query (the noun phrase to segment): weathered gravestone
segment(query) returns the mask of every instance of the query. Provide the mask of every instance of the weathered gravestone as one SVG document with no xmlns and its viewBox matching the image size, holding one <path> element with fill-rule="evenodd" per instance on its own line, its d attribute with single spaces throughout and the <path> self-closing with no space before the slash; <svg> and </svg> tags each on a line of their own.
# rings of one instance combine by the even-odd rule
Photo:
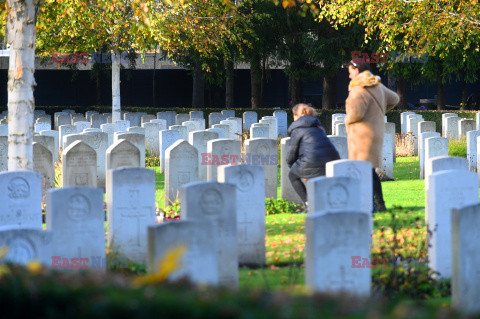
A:
<svg viewBox="0 0 480 319">
<path fill-rule="evenodd" d="M 422 116 L 420 115 L 415 114 L 411 115 L 407 115 L 407 133 L 412 133 L 413 137 L 414 155 L 418 155 L 418 138 L 419 134 L 418 129 L 418 123 L 423 121 L 424 120 Z"/>
<path fill-rule="evenodd" d="M 185 221 L 180 221 L 152 226 L 148 227 L 148 248 L 147 271 L 151 273 L 158 273 L 159 269 L 159 262 L 165 258 L 167 254 L 175 249 L 185 249 L 185 253 L 182 255 L 181 260 L 182 267 L 179 267 L 172 272 L 168 279 L 175 280 L 186 277 L 195 284 L 201 284 L 218 285 L 219 281 L 218 262 L 218 243 L 214 226 L 212 222 L 199 220 L 191 221 Z"/>
<path fill-rule="evenodd" d="M 272 139 L 260 138 L 253 139 L 249 139 L 245 141 L 245 161 L 247 164 L 260 165 L 264 168 L 265 186 L 265 196 L 268 198 L 277 198 L 278 170 L 278 158 L 277 141 Z"/>
<path fill-rule="evenodd" d="M 217 124 L 213 125 L 214 130 L 215 129 L 219 129 L 223 131 L 224 133 L 224 138 L 232 139 L 232 135 L 231 131 L 232 129 L 232 125 L 222 124 Z"/>
<path fill-rule="evenodd" d="M 53 158 L 51 152 L 45 147 L 41 143 L 33 142 L 33 169 L 42 175 L 42 195 L 45 196 L 47 190 L 55 187 L 55 171 Z"/>
<path fill-rule="evenodd" d="M 143 115 L 141 118 L 141 125 L 143 128 L 143 124 L 148 123 L 152 120 L 155 120 L 156 118 L 156 116 L 147 114 L 148 115 Z"/>
<path fill-rule="evenodd" d="M 94 128 L 100 128 L 102 124 L 107 124 L 107 118 L 102 114 L 93 114 L 90 119 L 91 127 Z"/>
<path fill-rule="evenodd" d="M 394 164 L 396 161 L 396 127 L 395 123 L 387 122 L 385 124 L 385 134 L 391 134 L 393 137 L 392 149 L 393 159 Z M 346 135 L 345 136 L 346 138 Z"/>
<path fill-rule="evenodd" d="M 199 172 L 199 181 L 207 181 L 207 164 L 208 160 L 207 145 L 208 141 L 218 139 L 218 133 L 206 131 L 193 131 L 195 132 L 190 132 L 189 137 L 189 143 L 197 149 L 199 156 L 198 155 L 199 164 L 198 162 Z"/>
<path fill-rule="evenodd" d="M 97 187 L 97 158 L 96 151 L 86 143 L 78 140 L 68 146 L 64 151 L 62 155 L 62 161 L 63 165 L 62 170 L 62 183 L 63 187 L 72 186 L 86 186 Z"/>
<path fill-rule="evenodd" d="M 471 314 L 478 314 L 480 311 L 480 305 L 478 301 L 480 298 L 480 273 L 478 269 L 480 262 L 480 247 L 478 244 L 480 240 L 480 205 L 476 204 L 458 209 L 452 210 L 452 275 L 451 285 L 452 295 L 452 308 Z"/>
<path fill-rule="evenodd" d="M 277 124 L 277 120 L 276 117 L 264 117 L 258 122 L 264 124 L 268 124 L 269 126 L 270 135 L 269 138 L 274 139 L 276 140 L 278 136 Z"/>
<path fill-rule="evenodd" d="M 425 212 L 428 217 L 429 243 L 428 252 L 430 269 L 439 272 L 441 277 L 446 278 L 450 278 L 452 274 L 452 257 L 451 234 L 451 213 L 452 209 L 459 208 L 478 203 L 479 199 L 478 191 L 479 179 L 476 173 L 460 170 L 446 170 L 433 173 L 426 179 L 426 201 Z"/>
<path fill-rule="evenodd" d="M 133 144 L 139 149 L 140 153 L 140 165 L 141 167 L 145 167 L 145 135 L 140 134 L 136 133 L 116 133 L 114 136 L 114 142 L 116 142 L 123 139 L 127 140 Z"/>
<path fill-rule="evenodd" d="M 446 170 L 464 170 L 468 171 L 468 164 L 466 159 L 459 157 L 443 156 L 434 157 L 426 160 L 425 167 L 425 181 L 432 173 Z"/>
<path fill-rule="evenodd" d="M 348 147 L 347 138 L 345 137 L 336 136 L 332 135 L 327 135 L 327 136 L 330 141 L 334 146 L 338 153 L 339 153 L 340 159 L 348 159 Z"/>
<path fill-rule="evenodd" d="M 7 247 L 9 252 L 2 258 L 1 262 L 18 264 L 26 266 L 29 262 L 38 261 L 46 267 L 50 267 L 52 264 L 52 232 L 48 231 L 43 231 L 42 229 L 26 228 L 24 227 L 20 228 L 13 226 L 0 227 L 0 247 Z"/>
<path fill-rule="evenodd" d="M 218 124 L 220 124 L 220 121 L 223 120 L 223 117 L 221 113 L 219 112 L 213 112 L 209 114 L 209 127 L 213 127 L 213 125 Z"/>
<path fill-rule="evenodd" d="M 270 132 L 269 125 L 267 124 L 255 124 L 250 127 L 250 138 L 270 138 Z"/>
<path fill-rule="evenodd" d="M 63 150 L 63 145 L 64 137 L 68 135 L 75 134 L 77 134 L 77 128 L 73 125 L 62 125 L 60 126 L 59 127 L 59 148 Z"/>
<path fill-rule="evenodd" d="M 403 112 L 400 114 L 401 126 L 401 134 L 406 134 L 408 133 L 407 128 L 407 116 L 409 115 L 413 115 L 416 113 L 412 112 Z"/>
<path fill-rule="evenodd" d="M 459 124 L 461 118 L 453 116 L 451 117 L 446 117 L 445 120 L 446 127 L 445 132 L 445 137 L 449 139 L 450 140 L 458 140 L 459 138 L 459 130 L 458 132 Z"/>
<path fill-rule="evenodd" d="M 188 142 L 188 137 L 189 133 L 197 130 L 198 128 L 197 123 L 193 121 L 186 121 L 182 123 L 182 127 L 183 126 L 187 128 L 187 140 Z"/>
<path fill-rule="evenodd" d="M 287 135 L 287 131 L 288 127 L 287 122 L 287 114 L 286 112 L 282 110 L 283 111 L 274 111 L 273 114 L 277 119 L 278 127 L 278 135 L 284 137 L 288 136 Z"/>
<path fill-rule="evenodd" d="M 440 156 L 448 156 L 448 140 L 447 138 L 437 137 L 431 137 L 424 140 L 425 145 L 424 160 L 425 162 L 432 158 Z"/>
<path fill-rule="evenodd" d="M 114 124 L 108 123 L 110 124 L 102 124 L 100 127 L 103 132 L 108 134 L 108 144 L 109 146 L 113 144 L 114 138 L 115 128 L 115 124 Z"/>
<path fill-rule="evenodd" d="M 394 179 L 393 172 L 393 161 L 392 144 L 394 144 L 394 136 L 385 133 L 383 141 L 382 154 L 382 158 L 381 167 L 377 168 L 376 167 L 376 171 L 382 181 L 392 180 Z"/>
<path fill-rule="evenodd" d="M 56 153 L 58 157 L 58 148 L 55 144 L 55 139 L 53 136 L 43 135 L 35 135 L 33 138 L 33 142 L 36 142 L 42 145 L 49 150 L 52 155 L 52 159 L 55 160 L 54 156 Z M 54 151 L 57 150 L 57 152 Z"/>
<path fill-rule="evenodd" d="M 128 127 L 130 127 L 131 126 L 129 121 L 123 120 L 119 121 L 117 121 L 114 123 L 115 127 L 115 132 L 127 132 Z"/>
<path fill-rule="evenodd" d="M 360 185 L 356 178 L 343 176 L 331 177 L 319 176 L 308 180 L 307 185 L 307 191 L 308 207 L 309 213 L 341 212 L 348 211 L 361 211 Z"/>
<path fill-rule="evenodd" d="M 173 130 L 178 131 L 179 135 L 179 139 L 181 139 L 187 141 L 188 141 L 188 129 L 186 126 L 180 125 L 174 125 L 169 127 L 169 130 Z"/>
<path fill-rule="evenodd" d="M 225 120 L 230 117 L 235 117 L 235 111 L 233 110 L 222 110 L 221 113 L 223 117 L 222 120 Z"/>
<path fill-rule="evenodd" d="M 424 179 L 425 177 L 425 145 L 426 145 L 425 141 L 427 138 L 436 137 L 440 137 L 440 133 L 434 132 L 425 132 L 419 134 L 419 154 L 420 174 L 420 179 Z"/>
<path fill-rule="evenodd" d="M 93 268 L 104 269 L 106 266 L 105 243 L 104 216 L 103 193 L 102 189 L 91 187 L 66 187 L 59 189 L 47 191 L 46 218 L 47 230 L 53 231 L 52 258 L 52 268 L 56 265 L 62 265 L 62 268 L 71 268 L 76 257 L 76 264 L 78 268 Z M 83 143 L 79 141 L 74 143 Z M 67 259 L 66 264 L 64 259 Z"/>
<path fill-rule="evenodd" d="M 204 119 L 204 112 L 202 111 L 190 111 L 189 114 L 189 118 L 191 119 L 196 118 L 200 119 Z"/>
<path fill-rule="evenodd" d="M 220 128 L 210 128 L 205 131 L 213 132 L 218 134 L 218 138 L 226 138 L 225 130 Z"/>
<path fill-rule="evenodd" d="M 219 284 L 234 288 L 238 288 L 238 254 L 237 231 L 236 194 L 236 190 L 234 185 L 225 183 L 209 182 L 197 182 L 184 185 L 181 190 L 181 203 L 182 219 L 194 221 L 197 220 L 209 221 L 213 223 L 216 236 L 218 240 L 218 262 Z"/>
<path fill-rule="evenodd" d="M 140 167 L 140 152 L 137 147 L 127 140 L 120 140 L 109 147 L 106 151 L 106 173 L 111 169 L 116 169 L 122 167 Z"/>
<path fill-rule="evenodd" d="M 361 211 L 369 213 L 373 211 L 373 188 L 372 165 L 369 161 L 347 160 L 337 160 L 326 163 L 326 177 L 350 177 L 355 179 L 360 186 L 360 191 Z"/>
<path fill-rule="evenodd" d="M 59 132 L 54 130 L 46 130 L 40 132 L 40 135 L 45 136 L 50 136 L 54 138 L 54 150 L 53 157 L 55 162 L 58 162 L 59 158 Z"/>
<path fill-rule="evenodd" d="M 160 161 L 161 173 L 165 173 L 165 155 L 166 149 L 175 143 L 179 138 L 179 132 L 175 130 L 163 130 L 159 132 L 159 137 L 160 157 Z"/>
<path fill-rule="evenodd" d="M 466 136 L 467 132 L 475 130 L 475 126 L 476 126 L 475 120 L 471 119 L 461 119 L 458 123 L 458 129 L 459 139 L 460 139 L 465 136 Z"/>
<path fill-rule="evenodd" d="M 175 125 L 182 125 L 183 123 L 183 122 L 191 120 L 189 114 L 179 113 L 181 114 L 176 114 L 175 119 Z"/>
<path fill-rule="evenodd" d="M 256 123 L 258 120 L 258 116 L 256 112 L 252 111 L 247 111 L 243 113 L 243 130 L 249 130 L 252 124 Z"/>
<path fill-rule="evenodd" d="M 143 123 L 142 126 L 145 130 L 145 132 L 146 149 L 148 149 L 151 154 L 157 157 L 160 155 L 159 146 L 159 134 L 161 126 L 157 123 L 153 123 L 149 122 L 151 123 Z"/>
<path fill-rule="evenodd" d="M 447 137 L 447 135 L 446 130 L 447 132 L 447 127 L 446 118 L 451 117 L 458 117 L 458 114 L 454 113 L 443 113 L 442 116 L 442 137 Z"/>
<path fill-rule="evenodd" d="M 237 165 L 241 163 L 241 142 L 236 140 L 228 139 L 218 139 L 214 140 L 207 141 L 207 153 L 209 157 L 207 163 L 207 181 L 217 181 L 217 170 L 219 165 L 226 165 L 230 164 Z"/>
<path fill-rule="evenodd" d="M 26 171 L 10 171 L 0 173 L 0 201 L 2 204 L 2 209 L 0 212 L 0 226 L 12 226 L 36 228 L 42 229 L 42 210 L 41 206 L 42 198 L 42 177 L 38 172 Z"/>
<path fill-rule="evenodd" d="M 83 132 L 83 130 L 87 128 L 91 128 L 91 126 L 90 122 L 84 121 L 77 121 L 79 122 L 75 122 L 74 124 L 77 129 L 77 133 L 79 133 Z"/>
<path fill-rule="evenodd" d="M 466 137 L 467 147 L 467 158 L 468 162 L 469 170 L 473 172 L 477 172 L 477 139 L 480 135 L 480 130 L 472 130 L 468 132 L 467 133 Z"/>
<path fill-rule="evenodd" d="M 319 213 L 309 214 L 306 219 L 305 228 L 306 235 L 305 254 L 305 283 L 307 287 L 317 292 L 326 293 L 344 293 L 361 297 L 369 297 L 371 292 L 371 270 L 368 266 L 362 267 L 363 262 L 370 260 L 370 250 L 369 219 L 368 214 L 356 211 L 341 211 L 333 213 L 328 212 L 323 214 Z"/>
<path fill-rule="evenodd" d="M 184 140 L 178 140 L 166 149 L 165 156 L 165 207 L 172 204 L 178 197 L 181 186 L 191 182 L 195 182 L 198 181 L 198 159 L 199 155 L 197 149 Z"/>
<path fill-rule="evenodd" d="M 261 166 L 251 165 L 237 165 L 233 166 L 220 166 L 218 169 L 218 182 L 233 184 L 236 188 L 237 235 L 238 249 L 238 260 L 240 264 L 257 265 L 264 265 L 266 261 L 265 256 L 265 185 L 264 170 Z"/>
<path fill-rule="evenodd" d="M 140 264 L 146 264 L 147 258 L 147 227 L 155 224 L 155 171 L 143 168 L 120 168 L 107 171 L 106 189 L 107 199 L 108 233 L 108 244 L 112 252 L 116 252 Z"/>
<path fill-rule="evenodd" d="M 301 199 L 291 184 L 288 174 L 289 174 L 290 170 L 286 161 L 290 148 L 290 137 L 281 139 L 281 198 L 299 204 L 303 203 Z"/>
</svg>

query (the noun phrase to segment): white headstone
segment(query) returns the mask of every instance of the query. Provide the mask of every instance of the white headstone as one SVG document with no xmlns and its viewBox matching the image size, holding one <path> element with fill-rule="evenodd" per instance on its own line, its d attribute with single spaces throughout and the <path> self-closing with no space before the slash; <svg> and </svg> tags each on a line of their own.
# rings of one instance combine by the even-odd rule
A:
<svg viewBox="0 0 480 319">
<path fill-rule="evenodd" d="M 209 114 L 209 127 L 213 127 L 213 125 L 218 124 L 220 124 L 220 121 L 223 120 L 223 117 L 221 113 L 219 112 L 213 112 Z"/>
<path fill-rule="evenodd" d="M 434 132 L 425 132 L 419 134 L 419 154 L 420 174 L 420 179 L 424 179 L 425 177 L 425 141 L 427 138 L 434 137 L 440 137 L 440 133 Z"/>
<path fill-rule="evenodd" d="M 290 137 L 281 139 L 281 198 L 299 204 L 303 203 L 297 192 L 294 189 L 289 178 L 289 174 L 290 170 L 286 161 L 290 148 Z"/>
<path fill-rule="evenodd" d="M 327 135 L 330 141 L 334 146 L 337 151 L 338 152 L 341 159 L 348 159 L 348 145 L 347 138 L 345 137 L 335 136 L 331 135 Z"/>
<path fill-rule="evenodd" d="M 287 113 L 284 111 L 274 111 L 273 115 L 277 118 L 278 128 L 278 135 L 284 137 L 288 136 L 287 135 L 287 131 L 288 127 L 287 122 Z"/>
<path fill-rule="evenodd" d="M 265 265 L 265 186 L 264 171 L 261 166 L 249 165 L 235 165 L 233 166 L 220 166 L 218 169 L 218 182 L 223 183 L 229 183 L 236 186 L 237 233 L 238 244 L 238 256 L 240 264 L 259 265 Z"/>
<path fill-rule="evenodd" d="M 451 287 L 452 295 L 451 299 L 452 308 L 462 311 L 469 314 L 478 314 L 480 311 L 480 305 L 478 301 L 480 298 L 480 274 L 478 270 L 478 266 L 480 262 L 480 247 L 478 243 L 480 240 L 480 205 L 477 204 L 459 209 L 452 210 L 452 273 Z"/>
<path fill-rule="evenodd" d="M 250 138 L 270 138 L 270 132 L 269 125 L 267 124 L 255 124 L 257 125 L 252 125 L 250 128 Z"/>
<path fill-rule="evenodd" d="M 42 177 L 38 172 L 26 171 L 10 171 L 0 173 L 0 201 L 2 204 L 2 209 L 0 212 L 0 226 L 12 226 L 36 228 L 42 229 L 42 209 L 41 205 L 42 201 Z"/>
<path fill-rule="evenodd" d="M 59 189 L 47 191 L 46 218 L 47 229 L 53 231 L 52 258 L 52 267 L 55 260 L 67 258 L 70 263 L 76 258 L 80 268 L 94 268 L 103 269 L 106 267 L 104 217 L 103 191 L 101 189 L 92 187 L 66 187 Z M 78 141 L 74 143 L 82 143 Z"/>
<path fill-rule="evenodd" d="M 425 167 L 425 180 L 427 180 L 427 177 L 431 175 L 432 173 L 441 171 L 446 170 L 464 170 L 468 171 L 468 164 L 466 159 L 459 157 L 443 156 L 434 157 L 426 160 Z"/>
<path fill-rule="evenodd" d="M 209 182 L 199 182 L 186 185 L 181 189 L 181 205 L 182 219 L 189 220 L 203 220 L 212 222 L 218 241 L 218 261 L 219 283 L 232 288 L 237 288 L 239 279 L 238 268 L 237 218 L 236 205 L 236 189 L 234 185 L 225 183 Z"/>
<path fill-rule="evenodd" d="M 127 140 L 121 140 L 109 146 L 106 152 L 106 173 L 111 169 L 116 169 L 122 167 L 140 167 L 140 152 L 137 147 Z"/>
<path fill-rule="evenodd" d="M 147 268 L 148 272 L 157 273 L 160 261 L 164 259 L 167 253 L 180 247 L 184 247 L 185 251 L 180 260 L 182 266 L 174 270 L 168 279 L 176 280 L 186 276 L 192 283 L 201 284 L 218 285 L 219 281 L 218 262 L 218 241 L 213 223 L 206 221 L 194 220 L 196 221 L 181 221 L 172 222 L 148 227 L 148 255 Z"/>
<path fill-rule="evenodd" d="M 189 114 L 179 113 L 181 114 L 176 114 L 175 119 L 175 125 L 182 125 L 183 123 L 183 122 L 191 120 Z"/>
<path fill-rule="evenodd" d="M 136 133 L 116 133 L 114 136 L 114 142 L 116 142 L 122 139 L 128 140 L 138 148 L 140 152 L 140 163 L 141 167 L 145 167 L 145 135 L 140 134 Z"/>
<path fill-rule="evenodd" d="M 152 155 L 156 156 L 157 158 L 160 154 L 159 147 L 159 134 L 161 126 L 157 123 L 143 123 L 142 126 L 145 130 L 145 137 L 146 147 Z"/>
<path fill-rule="evenodd" d="M 218 138 L 226 138 L 225 130 L 221 128 L 210 128 L 205 131 L 213 132 L 218 134 Z"/>
<path fill-rule="evenodd" d="M 446 133 L 447 127 L 446 118 L 451 117 L 458 117 L 458 114 L 454 113 L 443 113 L 442 116 L 442 137 L 447 137 L 447 131 Z"/>
<path fill-rule="evenodd" d="M 200 119 L 204 119 L 204 112 L 202 111 L 190 111 L 189 113 L 190 119 L 196 118 Z"/>
<path fill-rule="evenodd" d="M 266 118 L 262 118 L 259 122 L 260 123 L 269 125 L 270 133 L 270 138 L 276 140 L 278 136 L 277 125 L 277 119 L 274 117 L 270 117 Z"/>
<path fill-rule="evenodd" d="M 197 149 L 184 140 L 178 140 L 165 150 L 165 187 L 164 191 L 165 197 L 165 207 L 172 204 L 177 199 L 182 186 L 189 183 L 198 181 L 199 168 L 198 167 L 198 159 L 199 155 Z"/>
<path fill-rule="evenodd" d="M 418 128 L 418 123 L 423 121 L 423 117 L 420 115 L 414 114 L 412 115 L 408 115 L 407 118 L 407 133 L 411 132 L 414 138 L 413 142 L 414 144 L 414 155 L 418 155 L 418 139 L 419 135 Z"/>
<path fill-rule="evenodd" d="M 252 124 L 256 123 L 258 120 L 258 116 L 256 112 L 252 111 L 247 111 L 243 113 L 243 130 L 249 130 Z"/>
<path fill-rule="evenodd" d="M 8 252 L 1 262 L 18 264 L 26 266 L 29 262 L 38 261 L 46 267 L 51 267 L 52 263 L 52 232 L 39 229 L 11 226 L 5 226 L 0 228 L 0 247 L 8 247 Z"/>
<path fill-rule="evenodd" d="M 447 138 L 437 137 L 432 137 L 428 138 L 424 141 L 425 145 L 424 161 L 427 162 L 429 159 L 440 156 L 448 156 L 448 140 Z M 425 175 L 425 179 L 427 175 L 427 173 L 426 172 Z"/>
<path fill-rule="evenodd" d="M 174 125 L 169 127 L 169 130 L 174 130 L 179 132 L 179 139 L 181 139 L 187 141 L 188 141 L 188 129 L 186 126 L 180 125 Z"/>
<path fill-rule="evenodd" d="M 131 260 L 141 264 L 146 264 L 147 258 L 147 237 L 145 234 L 147 227 L 155 224 L 155 171 L 143 168 L 120 168 L 107 171 L 106 189 L 107 199 L 108 233 L 108 244 L 112 252 L 117 252 Z"/>
<path fill-rule="evenodd" d="M 263 167 L 265 180 L 265 196 L 268 198 L 277 198 L 278 170 L 278 155 L 277 140 L 262 138 L 255 138 L 253 139 L 249 139 L 245 141 L 245 163 L 252 165 L 259 165 Z"/>
<path fill-rule="evenodd" d="M 212 126 L 214 127 L 212 128 L 217 129 L 223 130 L 224 134 L 224 137 L 222 138 L 226 138 L 233 139 L 231 138 L 232 134 L 232 125 L 222 124 L 216 124 Z"/>
<path fill-rule="evenodd" d="M 40 135 L 51 136 L 54 138 L 54 152 L 53 157 L 55 162 L 58 162 L 58 157 L 59 153 L 58 148 L 59 150 L 59 132 L 54 130 L 45 130 L 47 131 L 42 131 L 41 130 Z"/>
<path fill-rule="evenodd" d="M 476 173 L 460 170 L 446 170 L 433 173 L 426 179 L 426 204 L 425 211 L 428 218 L 429 242 L 428 252 L 429 260 L 429 267 L 434 271 L 439 272 L 441 277 L 446 278 L 450 278 L 452 274 L 452 257 L 451 234 L 451 210 L 478 203 L 479 199 L 478 187 L 479 183 L 479 179 Z"/>
<path fill-rule="evenodd" d="M 87 128 L 91 128 L 91 126 L 90 122 L 84 121 L 77 121 L 79 122 L 75 122 L 74 126 L 75 125 L 77 129 L 77 133 L 79 133 L 83 132 L 83 130 Z"/>
<path fill-rule="evenodd" d="M 361 267 L 363 259 L 370 260 L 370 243 L 368 214 L 355 211 L 344 211 L 322 214 L 316 213 L 307 215 L 305 226 L 306 237 L 305 252 L 305 285 L 312 290 L 323 293 L 345 293 L 356 296 L 365 297 L 370 296 L 371 288 L 371 268 Z M 353 267 L 353 262 L 359 260 L 359 267 Z"/>
<path fill-rule="evenodd" d="M 207 141 L 207 152 L 209 156 L 207 168 L 207 181 L 217 181 L 217 167 L 221 165 L 226 165 L 231 164 L 233 165 L 241 163 L 241 142 L 236 140 L 228 139 L 218 139 L 214 140 Z"/>
<path fill-rule="evenodd" d="M 401 124 L 401 134 L 406 134 L 408 133 L 407 128 L 407 116 L 409 115 L 413 115 L 416 113 L 412 112 L 403 112 L 400 114 Z"/>
<path fill-rule="evenodd" d="M 161 173 L 165 173 L 165 155 L 166 149 L 175 143 L 179 138 L 179 132 L 175 130 L 163 130 L 159 132 L 159 139 L 160 155 L 160 159 Z"/>
<path fill-rule="evenodd" d="M 54 164 L 53 157 L 50 151 L 40 143 L 34 142 L 33 145 L 33 165 L 34 171 L 39 172 L 42 176 L 42 193 L 44 197 L 47 190 L 55 187 L 55 169 Z"/>
<path fill-rule="evenodd" d="M 467 146 L 467 159 L 469 164 L 469 170 L 473 172 L 477 172 L 477 139 L 480 135 L 480 130 L 474 130 L 467 132 L 466 138 Z"/>
<path fill-rule="evenodd" d="M 458 140 L 459 138 L 459 130 L 458 132 L 459 124 L 461 118 L 453 116 L 451 117 L 446 117 L 445 120 L 446 128 L 445 133 L 445 137 L 449 139 Z"/>
<path fill-rule="evenodd" d="M 462 119 L 458 122 L 458 126 L 459 138 L 466 136 L 467 132 L 472 131 L 476 129 L 476 125 L 475 120 L 471 119 Z"/>
<path fill-rule="evenodd" d="M 110 124 L 102 124 L 101 126 L 101 130 L 106 133 L 108 134 L 108 144 L 109 146 L 113 144 L 114 138 L 115 128 L 115 124 L 108 123 Z"/>
<path fill-rule="evenodd" d="M 308 180 L 307 185 L 307 194 L 309 213 L 341 212 L 348 211 L 361 211 L 360 185 L 357 179 L 350 177 L 341 176 L 335 177 L 331 177 L 319 176 Z"/>
<path fill-rule="evenodd" d="M 68 186 L 86 186 L 97 187 L 97 158 L 96 151 L 86 143 L 79 140 L 77 140 L 64 149 L 62 156 L 62 178 L 63 182 L 62 184 L 64 188 Z"/>
<path fill-rule="evenodd" d="M 221 113 L 223 115 L 223 119 L 226 119 L 230 117 L 235 117 L 235 111 L 233 110 L 222 110 Z"/>
<path fill-rule="evenodd" d="M 197 149 L 199 155 L 198 157 L 199 161 L 198 165 L 199 169 L 199 181 L 207 181 L 207 165 L 208 161 L 207 144 L 210 140 L 218 139 L 219 137 L 217 133 L 204 130 L 205 131 L 196 131 L 190 132 L 189 137 L 189 143 Z"/>
</svg>

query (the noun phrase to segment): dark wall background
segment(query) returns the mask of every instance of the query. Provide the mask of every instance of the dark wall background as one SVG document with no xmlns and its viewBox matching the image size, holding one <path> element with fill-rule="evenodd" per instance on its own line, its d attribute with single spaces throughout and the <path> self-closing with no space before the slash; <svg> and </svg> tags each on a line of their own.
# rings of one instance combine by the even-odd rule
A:
<svg viewBox="0 0 480 319">
<path fill-rule="evenodd" d="M 190 71 L 177 69 L 171 70 L 155 70 L 155 88 L 156 102 L 153 106 L 153 70 L 121 70 L 121 103 L 126 106 L 189 107 L 191 103 L 192 91 L 192 77 Z M 91 77 L 92 71 L 42 70 L 36 70 L 35 75 L 37 86 L 34 93 L 36 106 L 86 106 L 97 105 L 97 92 L 96 81 Z M 264 103 L 265 107 L 288 107 L 288 78 L 282 70 L 269 70 L 268 79 L 265 89 Z M 250 70 L 235 70 L 234 89 L 234 99 L 235 107 L 251 107 Z M 304 89 L 305 99 L 316 107 L 321 107 L 323 80 L 319 79 L 304 82 Z M 420 98 L 433 98 L 436 94 L 436 84 L 407 87 L 407 98 L 410 103 L 418 104 Z M 224 88 L 206 84 L 205 93 L 205 107 L 224 107 Z M 461 82 L 451 82 L 445 85 L 446 105 L 459 105 L 461 101 Z M 105 70 L 101 76 L 101 85 L 100 89 L 101 105 L 111 105 L 111 76 L 109 70 Z M 346 69 L 338 71 L 337 82 L 337 103 L 343 104 L 348 94 L 348 73 Z M 7 104 L 7 70 L 0 70 L 0 107 L 5 108 Z M 468 84 L 468 94 L 477 94 L 478 84 Z M 380 74 L 383 83 L 387 85 L 387 76 Z"/>
</svg>

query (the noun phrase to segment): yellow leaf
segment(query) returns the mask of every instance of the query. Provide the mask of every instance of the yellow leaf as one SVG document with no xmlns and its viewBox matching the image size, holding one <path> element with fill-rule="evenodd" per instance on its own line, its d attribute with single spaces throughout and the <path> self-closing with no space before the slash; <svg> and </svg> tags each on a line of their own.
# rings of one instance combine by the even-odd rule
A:
<svg viewBox="0 0 480 319">
<path fill-rule="evenodd" d="M 28 262 L 27 266 L 26 266 L 29 272 L 34 273 L 32 274 L 37 274 L 42 270 L 42 266 L 40 262 L 36 260 L 35 260 Z"/>
</svg>

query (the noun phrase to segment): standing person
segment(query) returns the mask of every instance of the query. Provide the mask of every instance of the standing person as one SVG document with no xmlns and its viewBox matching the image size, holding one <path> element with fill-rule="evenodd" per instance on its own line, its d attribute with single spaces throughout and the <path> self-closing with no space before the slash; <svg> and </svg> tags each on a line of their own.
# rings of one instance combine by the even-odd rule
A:
<svg viewBox="0 0 480 319">
<path fill-rule="evenodd" d="M 381 168 L 382 158 L 382 150 L 385 131 L 384 117 L 386 112 L 396 106 L 399 102 L 399 98 L 397 94 L 386 87 L 380 81 L 380 77 L 372 74 L 369 70 L 369 65 L 365 63 L 360 62 L 360 59 L 355 59 L 348 64 L 349 76 L 351 80 L 349 87 L 349 95 L 346 101 L 346 114 L 345 121 L 347 132 L 349 160 L 362 160 L 372 162 L 373 174 L 374 211 L 386 211 L 380 180 L 374 168 Z"/>
<path fill-rule="evenodd" d="M 294 121 L 290 126 L 288 130 L 288 136 L 291 137 L 290 148 L 286 161 L 290 168 L 289 177 L 293 187 L 304 203 L 308 208 L 306 188 L 301 178 L 307 179 L 319 176 L 325 175 L 325 165 L 327 162 L 340 159 L 338 152 L 328 138 L 317 117 L 315 117 L 315 109 L 305 104 L 297 104 L 292 108 Z"/>
</svg>

